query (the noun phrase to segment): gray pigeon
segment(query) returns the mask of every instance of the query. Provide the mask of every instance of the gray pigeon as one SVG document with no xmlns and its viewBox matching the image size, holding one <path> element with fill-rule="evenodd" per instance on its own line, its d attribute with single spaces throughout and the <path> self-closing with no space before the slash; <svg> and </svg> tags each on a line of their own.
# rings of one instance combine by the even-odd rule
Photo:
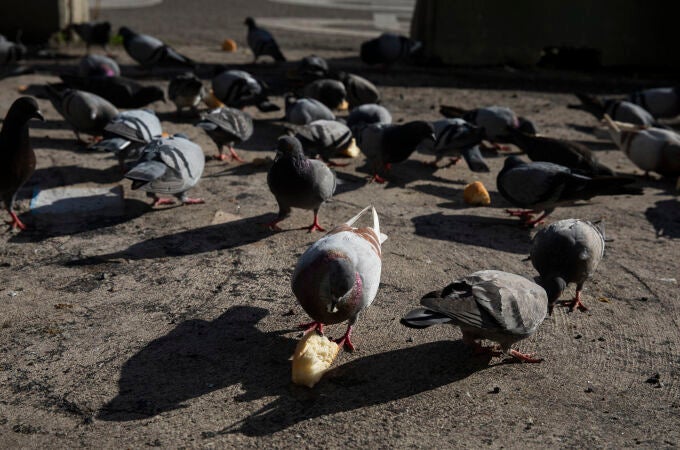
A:
<svg viewBox="0 0 680 450">
<path fill-rule="evenodd" d="M 120 67 L 114 60 L 106 56 L 94 54 L 84 56 L 80 59 L 77 73 L 79 77 L 116 77 L 121 75 Z"/>
<path fill-rule="evenodd" d="M 330 72 L 327 61 L 323 58 L 316 55 L 312 55 L 302 58 L 295 69 L 292 73 L 292 77 L 304 83 L 307 83 L 318 79 L 327 78 Z"/>
<path fill-rule="evenodd" d="M 375 208 L 369 206 L 351 219 L 335 228 L 308 248 L 299 259 L 292 277 L 291 284 L 292 290 L 300 304 L 314 321 L 300 326 L 308 331 L 317 330 L 322 334 L 324 325 L 350 321 L 344 336 L 336 341 L 340 346 L 354 350 L 351 340 L 351 333 L 360 313 L 372 304 L 379 288 L 382 264 L 381 245 L 388 237 L 380 232 L 379 220 Z M 369 208 L 372 212 L 374 226 L 357 228 L 354 224 Z"/>
<path fill-rule="evenodd" d="M 263 28 L 257 26 L 255 21 L 251 16 L 245 19 L 244 24 L 248 26 L 247 43 L 254 55 L 254 62 L 256 62 L 259 57 L 265 55 L 271 56 L 276 62 L 284 62 L 286 60 L 279 47 L 276 41 L 270 32 Z"/>
<path fill-rule="evenodd" d="M 17 216 L 13 209 L 17 192 L 31 176 L 35 170 L 36 160 L 35 153 L 30 143 L 28 121 L 33 118 L 45 120 L 35 99 L 31 97 L 21 97 L 13 102 L 2 124 L 2 129 L 0 133 L 0 198 L 4 203 L 5 208 L 11 217 L 9 224 L 11 228 L 27 229 Z"/>
<path fill-rule="evenodd" d="M 663 87 L 648 89 L 632 93 L 628 98 L 629 101 L 644 108 L 655 118 L 672 118 L 680 114 L 680 87 Z"/>
<path fill-rule="evenodd" d="M 365 104 L 376 104 L 380 102 L 380 94 L 376 86 L 367 79 L 352 73 L 338 73 L 338 79 L 341 80 L 345 87 L 347 99 L 351 109 Z"/>
<path fill-rule="evenodd" d="M 311 98 L 319 101 L 330 109 L 347 109 L 346 95 L 347 95 L 344 84 L 338 80 L 330 79 L 319 79 L 308 84 L 303 88 L 302 93 L 303 97 Z"/>
<path fill-rule="evenodd" d="M 329 120 L 318 120 L 297 128 L 295 136 L 302 144 L 307 153 L 315 153 L 319 154 L 324 162 L 331 166 L 343 166 L 348 165 L 331 162 L 330 159 L 334 155 L 350 146 L 353 138 L 350 129 L 344 124 L 337 121 Z"/>
<path fill-rule="evenodd" d="M 176 203 L 171 199 L 161 198 L 157 194 L 172 194 L 180 200 L 184 205 L 205 203 L 202 199 L 187 197 L 187 191 L 197 184 L 203 172 L 205 160 L 202 148 L 181 134 L 177 134 L 171 137 L 156 139 L 145 146 L 141 151 L 142 155 L 129 172 L 125 174 L 125 178 L 132 180 L 132 190 L 140 189 L 146 192 L 148 196 L 154 199 L 153 206 Z"/>
<path fill-rule="evenodd" d="M 330 199 L 335 191 L 336 185 L 336 179 L 334 174 L 323 162 L 309 159 L 304 155 L 301 143 L 293 136 L 284 136 L 279 138 L 277 146 L 277 156 L 268 173 L 267 182 L 279 205 L 279 212 L 277 218 L 266 226 L 274 230 L 281 230 L 277 224 L 285 219 L 290 215 L 292 207 L 314 211 L 314 223 L 308 227 L 309 233 L 315 230 L 326 231 L 318 224 L 318 212 L 322 204 Z"/>
<path fill-rule="evenodd" d="M 373 181 L 384 184 L 385 180 L 378 172 L 382 169 L 390 170 L 393 163 L 399 163 L 408 159 L 422 141 L 426 139 L 436 140 L 433 127 L 430 123 L 423 121 L 415 121 L 400 125 L 372 124 L 364 127 L 360 132 L 357 138 L 357 143 L 362 153 L 367 156 L 369 162 L 373 167 Z"/>
<path fill-rule="evenodd" d="M 13 64 L 24 58 L 26 56 L 27 50 L 23 44 L 17 43 L 8 40 L 1 35 L 2 39 L 0 39 L 0 65 L 7 64 Z"/>
<path fill-rule="evenodd" d="M 589 177 L 563 166 L 547 162 L 536 162 L 526 163 L 516 156 L 511 156 L 505 159 L 504 167 L 497 176 L 497 188 L 500 194 L 513 205 L 530 209 L 524 210 L 506 210 L 509 214 L 520 217 L 524 225 L 533 227 L 538 224 L 559 205 L 572 203 L 578 200 L 587 200 L 598 195 L 619 195 L 623 194 L 642 195 L 642 189 L 626 186 L 636 181 L 630 178 L 611 176 Z M 543 212 L 538 218 L 534 219 L 532 215 Z"/>
<path fill-rule="evenodd" d="M 319 101 L 311 98 L 300 98 L 296 99 L 294 96 L 290 95 L 285 98 L 285 120 L 290 123 L 298 125 L 305 125 L 317 120 L 335 120 L 335 116 L 329 108 Z"/>
<path fill-rule="evenodd" d="M 124 111 L 116 116 L 104 127 L 103 140 L 93 145 L 92 148 L 112 152 L 118 157 L 121 168 L 125 168 L 125 159 L 132 158 L 139 158 L 141 154 L 139 150 L 154 139 L 162 137 L 162 127 L 160 121 L 153 111 L 144 109 Z"/>
<path fill-rule="evenodd" d="M 346 121 L 347 126 L 351 129 L 355 137 L 359 135 L 362 128 L 368 125 L 375 124 L 383 124 L 387 125 L 392 123 L 392 117 L 389 111 L 383 106 L 376 104 L 364 104 L 352 109 L 349 114 Z"/>
<path fill-rule="evenodd" d="M 265 86 L 245 71 L 235 70 L 228 70 L 220 73 L 212 79 L 213 94 L 222 102 L 227 106 L 238 108 L 253 105 L 263 112 L 277 111 L 281 108 L 269 101 L 265 92 Z"/>
<path fill-rule="evenodd" d="M 105 127 L 119 112 L 110 102 L 95 94 L 78 90 L 74 90 L 68 88 L 60 90 L 53 86 L 48 84 L 46 87 L 46 92 L 53 105 L 57 110 L 72 127 L 78 141 L 84 143 L 79 134 L 84 133 L 96 136 L 101 136 Z"/>
<path fill-rule="evenodd" d="M 655 120 L 653 116 L 643 108 L 631 102 L 611 99 L 605 100 L 591 95 L 580 93 L 575 93 L 576 97 L 581 101 L 581 105 L 569 105 L 569 108 L 583 110 L 591 114 L 599 120 L 602 120 L 605 114 L 617 121 L 639 125 L 645 125 L 650 126 L 655 124 Z"/>
<path fill-rule="evenodd" d="M 564 139 L 558 139 L 524 133 L 514 128 L 511 132 L 510 142 L 514 144 L 527 154 L 532 161 L 544 161 L 562 165 L 581 172 L 586 175 L 590 176 L 609 175 L 614 175 L 614 171 L 600 162 L 590 149 L 584 145 L 577 142 Z"/>
<path fill-rule="evenodd" d="M 175 76 L 170 82 L 168 88 L 168 98 L 176 105 L 177 111 L 177 115 L 180 116 L 183 108 L 190 108 L 193 112 L 197 114 L 197 106 L 207 94 L 202 82 L 197 76 L 191 73 Z"/>
<path fill-rule="evenodd" d="M 485 134 L 485 138 L 493 143 L 506 142 L 510 135 L 511 129 L 518 129 L 531 134 L 536 134 L 536 129 L 533 123 L 529 120 L 519 116 L 510 108 L 501 106 L 492 106 L 467 110 L 453 106 L 442 105 L 439 112 L 446 117 L 451 118 L 461 118 L 471 123 L 484 129 Z"/>
<path fill-rule="evenodd" d="M 427 164 L 437 167 L 440 160 L 446 155 L 454 153 L 463 157 L 467 163 L 471 171 L 476 172 L 489 172 L 490 170 L 483 157 L 478 145 L 484 137 L 484 130 L 460 118 L 455 119 L 444 119 L 432 122 L 435 132 L 436 142 L 432 143 L 428 140 L 424 141 L 420 148 L 425 147 L 426 151 L 430 148 L 436 155 L 435 160 Z M 448 165 L 455 165 L 461 157 L 456 156 L 451 158 L 451 163 Z"/>
<path fill-rule="evenodd" d="M 362 43 L 360 49 L 360 58 L 362 62 L 371 65 L 381 65 L 387 67 L 397 62 L 403 61 L 416 54 L 422 47 L 422 43 L 418 41 L 399 35 L 392 33 L 384 33 L 378 37 Z"/>
<path fill-rule="evenodd" d="M 588 310 L 581 301 L 581 293 L 584 283 L 592 276 L 603 256 L 605 247 L 605 241 L 602 232 L 590 222 L 577 219 L 564 219 L 556 222 L 538 232 L 533 238 L 530 255 L 533 266 L 539 272 L 542 285 L 546 290 L 551 307 L 560 296 L 569 283 L 576 283 L 576 294 L 574 300 L 566 302 L 572 310 L 577 308 L 583 311 Z"/>
<path fill-rule="evenodd" d="M 158 39 L 148 35 L 136 33 L 127 27 L 121 27 L 118 34 L 122 36 L 124 47 L 129 56 L 137 62 L 143 67 L 149 69 L 166 66 L 170 67 L 174 66 L 194 68 L 195 62 L 175 50 Z"/>
<path fill-rule="evenodd" d="M 519 275 L 495 270 L 485 270 L 476 272 L 455 281 L 442 290 L 429 293 L 421 299 L 421 303 L 425 308 L 416 309 L 410 312 L 401 320 L 402 324 L 411 328 L 425 328 L 435 324 L 448 323 L 460 326 L 464 343 L 473 347 L 476 353 L 498 356 L 507 354 L 521 361 L 536 363 L 543 361 L 530 354 L 525 354 L 511 348 L 517 342 L 530 336 L 536 331 L 547 315 L 549 299 L 542 287 Z M 499 343 L 501 352 L 496 348 L 482 346 L 480 342 L 483 338 Z"/>
<path fill-rule="evenodd" d="M 680 136 L 675 131 L 659 128 L 642 128 L 638 127 L 623 129 L 606 114 L 605 119 L 612 139 L 617 145 L 635 165 L 646 172 L 653 171 L 665 176 L 680 176 Z"/>
<path fill-rule="evenodd" d="M 195 125 L 198 127 L 204 129 L 218 147 L 218 154 L 214 157 L 222 161 L 226 159 L 223 150 L 224 145 L 228 146 L 232 159 L 242 162 L 245 162 L 236 152 L 233 147 L 236 143 L 240 143 L 246 141 L 252 136 L 254 128 L 252 118 L 246 113 L 238 109 L 226 107 L 222 107 L 214 110 L 202 116 L 202 120 Z"/>
</svg>

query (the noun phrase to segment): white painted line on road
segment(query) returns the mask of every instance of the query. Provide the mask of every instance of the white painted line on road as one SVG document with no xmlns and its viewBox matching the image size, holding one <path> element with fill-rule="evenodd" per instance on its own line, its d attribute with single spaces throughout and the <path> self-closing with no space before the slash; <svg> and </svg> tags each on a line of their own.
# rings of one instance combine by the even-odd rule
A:
<svg viewBox="0 0 680 450">
<path fill-rule="evenodd" d="M 395 14 L 385 13 L 373 13 L 373 21 L 376 29 L 384 30 L 397 31 L 401 30 L 401 26 Z"/>
<path fill-rule="evenodd" d="M 283 18 L 268 18 L 258 18 L 258 24 L 268 28 L 275 28 L 290 31 L 338 35 L 342 36 L 361 37 L 371 38 L 376 37 L 380 34 L 379 30 L 375 30 L 375 20 L 347 19 L 308 18 L 297 18 L 293 17 Z M 396 29 L 392 29 L 389 31 L 399 31 L 407 33 L 409 24 L 405 23 Z"/>
<path fill-rule="evenodd" d="M 342 0 L 269 0 L 272 2 L 303 6 L 351 10 L 360 11 L 380 11 L 408 13 L 409 17 L 412 13 L 415 5 L 415 0 L 374 0 L 370 1 Z"/>
<path fill-rule="evenodd" d="M 97 3 L 99 8 L 108 10 L 113 9 L 121 9 L 136 8 L 147 7 L 157 5 L 162 3 L 162 0 L 99 0 Z M 90 4 L 91 7 L 96 6 L 91 3 Z"/>
</svg>

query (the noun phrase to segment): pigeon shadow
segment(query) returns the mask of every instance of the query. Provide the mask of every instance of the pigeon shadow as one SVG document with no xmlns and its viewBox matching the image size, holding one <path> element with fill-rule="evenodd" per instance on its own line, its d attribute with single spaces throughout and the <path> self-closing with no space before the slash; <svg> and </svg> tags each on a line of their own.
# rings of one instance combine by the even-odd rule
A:
<svg viewBox="0 0 680 450">
<path fill-rule="evenodd" d="M 680 202 L 676 199 L 656 201 L 655 206 L 649 208 L 644 212 L 647 219 L 654 227 L 657 237 L 680 238 Z"/>
<path fill-rule="evenodd" d="M 67 166 L 60 166 L 37 169 L 34 173 L 31 180 L 32 185 L 39 186 L 41 190 L 81 183 L 86 183 L 111 184 L 121 181 L 122 177 L 121 171 L 118 165 L 110 167 L 106 169 L 97 169 L 71 165 Z"/>
<path fill-rule="evenodd" d="M 72 266 L 90 265 L 104 263 L 123 258 L 133 260 L 139 260 L 192 255 L 219 250 L 234 248 L 261 240 L 273 234 L 264 224 L 271 222 L 277 216 L 272 213 L 252 217 L 245 218 L 229 222 L 202 227 L 150 239 L 134 244 L 126 249 L 118 252 L 108 254 L 91 256 L 87 258 L 68 262 L 67 265 Z"/>
<path fill-rule="evenodd" d="M 439 341 L 357 358 L 328 372 L 314 390 L 293 386 L 286 391 L 283 385 L 278 390 L 267 395 L 280 394 L 278 398 L 243 420 L 218 432 L 222 434 L 239 432 L 249 436 L 263 436 L 272 434 L 306 420 L 388 403 L 423 393 L 466 378 L 474 373 L 489 367 L 489 356 L 470 357 L 469 349 L 460 341 Z"/>
<path fill-rule="evenodd" d="M 407 187 L 406 185 L 415 181 L 433 181 L 454 184 L 460 184 L 459 182 L 440 177 L 434 174 L 441 168 L 437 168 L 424 164 L 422 161 L 410 159 L 400 163 L 394 164 L 388 172 L 382 171 L 380 173 L 386 181 L 386 189 Z M 356 168 L 357 172 L 365 173 L 372 176 L 374 174 L 373 165 L 369 160 L 365 160 L 365 164 Z"/>
<path fill-rule="evenodd" d="M 240 383 L 246 393 L 238 397 L 236 401 L 245 401 L 283 391 L 289 378 L 290 364 L 288 359 L 293 352 L 296 340 L 279 335 L 284 332 L 261 332 L 256 325 L 269 313 L 266 309 L 247 306 L 234 306 L 212 321 L 194 319 L 183 321 L 166 335 L 152 341 L 125 362 L 121 370 L 118 394 L 98 411 L 97 419 L 109 421 L 130 421 L 152 417 L 163 412 L 187 407 L 185 401 Z"/>
<path fill-rule="evenodd" d="M 415 233 L 420 236 L 433 239 L 444 240 L 518 254 L 528 255 L 531 241 L 531 229 L 521 227 L 518 219 L 504 219 L 462 214 L 456 215 L 445 215 L 441 213 L 413 217 L 412 221 L 415 227 Z"/>
<path fill-rule="evenodd" d="M 46 149 L 57 150 L 63 150 L 75 152 L 83 152 L 87 150 L 86 146 L 77 142 L 74 136 L 66 138 L 60 137 L 57 138 L 53 137 L 32 137 L 31 140 L 32 147 L 36 150 Z"/>
</svg>

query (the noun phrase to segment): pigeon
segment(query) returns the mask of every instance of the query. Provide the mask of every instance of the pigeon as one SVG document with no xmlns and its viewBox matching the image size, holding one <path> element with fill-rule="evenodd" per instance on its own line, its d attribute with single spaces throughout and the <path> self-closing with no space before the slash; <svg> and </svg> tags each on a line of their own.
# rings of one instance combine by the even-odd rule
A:
<svg viewBox="0 0 680 450">
<path fill-rule="evenodd" d="M 138 158 L 141 154 L 141 149 L 147 144 L 153 140 L 162 137 L 162 127 L 160 121 L 153 111 L 142 109 L 137 110 L 131 110 L 122 112 L 116 116 L 104 127 L 103 140 L 93 145 L 92 149 L 107 151 L 114 153 L 118 157 L 121 168 L 125 168 L 125 159 L 132 158 Z"/>
<path fill-rule="evenodd" d="M 181 115 L 182 108 L 189 108 L 196 113 L 196 107 L 207 94 L 202 82 L 197 76 L 191 73 L 175 76 L 170 82 L 168 88 L 168 98 L 177 106 L 177 116 Z"/>
<path fill-rule="evenodd" d="M 536 363 L 543 361 L 532 354 L 525 354 L 511 348 L 515 343 L 532 335 L 539 327 L 547 315 L 549 300 L 545 290 L 537 284 L 519 275 L 496 270 L 483 270 L 454 281 L 442 290 L 428 293 L 420 301 L 425 308 L 418 308 L 408 313 L 400 322 L 409 328 L 425 328 L 436 324 L 449 323 L 461 327 L 463 341 L 474 348 L 475 353 L 496 356 L 506 354 L 523 362 Z M 480 342 L 483 338 L 500 344 L 500 351 L 496 348 L 482 346 Z"/>
<path fill-rule="evenodd" d="M 510 134 L 510 129 L 516 128 L 531 134 L 536 134 L 536 129 L 533 123 L 528 119 L 518 116 L 514 111 L 509 108 L 500 106 L 492 106 L 468 110 L 452 106 L 442 105 L 439 112 L 447 118 L 462 118 L 471 123 L 484 129 L 486 139 L 494 143 L 501 142 L 506 142 Z"/>
<path fill-rule="evenodd" d="M 318 223 L 318 212 L 322 204 L 330 199 L 335 191 L 336 185 L 336 179 L 334 174 L 323 162 L 309 159 L 304 155 L 302 145 L 294 136 L 284 136 L 279 138 L 277 145 L 277 155 L 268 173 L 267 182 L 279 205 L 279 210 L 277 218 L 267 225 L 271 230 L 281 231 L 277 224 L 285 219 L 290 215 L 292 207 L 310 210 L 314 211 L 314 223 L 307 228 L 310 233 L 315 230 L 326 231 Z"/>
<path fill-rule="evenodd" d="M 371 82 L 365 78 L 354 74 L 342 72 L 338 74 L 338 78 L 345 86 L 347 100 L 351 109 L 365 104 L 376 104 L 380 102 L 380 94 L 376 86 Z"/>
<path fill-rule="evenodd" d="M 227 158 L 223 151 L 223 145 L 227 145 L 229 149 L 232 159 L 242 162 L 245 162 L 236 152 L 233 147 L 235 143 L 240 143 L 246 141 L 252 136 L 254 128 L 252 118 L 246 113 L 238 109 L 226 107 L 222 107 L 214 110 L 202 116 L 202 120 L 195 125 L 205 130 L 218 147 L 218 154 L 214 158 L 223 161 Z"/>
<path fill-rule="evenodd" d="M 581 301 L 581 293 L 584 283 L 592 276 L 604 254 L 605 240 L 602 232 L 595 225 L 590 222 L 578 219 L 564 219 L 556 222 L 538 232 L 533 238 L 530 255 L 533 266 L 539 273 L 542 285 L 546 290 L 551 307 L 569 283 L 576 283 L 576 294 L 573 300 L 565 303 L 572 309 L 577 308 L 583 311 L 588 310 Z"/>
<path fill-rule="evenodd" d="M 26 56 L 27 50 L 23 44 L 19 43 L 15 43 L 4 38 L 1 34 L 2 38 L 0 41 L 0 65 L 7 64 L 13 64 L 21 60 Z"/>
<path fill-rule="evenodd" d="M 575 96 L 581 101 L 581 105 L 569 105 L 569 108 L 583 110 L 595 116 L 598 120 L 602 120 L 605 113 L 617 121 L 639 125 L 655 125 L 654 117 L 642 107 L 630 102 L 612 99 L 604 100 L 588 94 L 576 93 Z"/>
<path fill-rule="evenodd" d="M 96 45 L 101 46 L 108 54 L 108 44 L 111 38 L 111 24 L 107 21 L 91 21 L 93 22 L 73 23 L 66 28 L 75 32 L 86 44 L 87 53 L 89 53 L 91 45 Z"/>
<path fill-rule="evenodd" d="M 147 70 L 157 66 L 166 66 L 170 67 L 177 66 L 194 68 L 195 62 L 178 52 L 155 37 L 143 34 L 139 34 L 126 27 L 121 27 L 118 34 L 122 36 L 124 47 L 129 56 Z"/>
<path fill-rule="evenodd" d="M 649 112 L 655 118 L 672 118 L 680 114 L 680 87 L 662 87 L 658 88 L 648 89 L 632 93 L 628 98 L 628 101 L 640 106 Z"/>
<path fill-rule="evenodd" d="M 253 105 L 263 112 L 278 111 L 279 107 L 269 101 L 265 93 L 265 86 L 245 71 L 235 70 L 228 70 L 222 72 L 212 79 L 212 87 L 215 97 L 228 106 L 238 108 Z"/>
<path fill-rule="evenodd" d="M 526 163 L 516 156 L 509 156 L 505 161 L 504 166 L 497 176 L 497 187 L 500 194 L 512 204 L 529 210 L 506 210 L 510 215 L 520 217 L 524 225 L 532 227 L 542 222 L 558 205 L 572 203 L 578 200 L 587 200 L 598 195 L 617 195 L 621 194 L 642 195 L 641 189 L 627 186 L 636 180 L 630 178 L 607 176 L 591 177 L 580 174 L 567 167 L 548 162 L 536 162 Z M 533 214 L 544 211 L 538 218 L 533 219 Z"/>
<path fill-rule="evenodd" d="M 77 74 L 80 77 L 113 77 L 122 75 L 119 65 L 112 59 L 106 56 L 94 54 L 92 55 L 87 55 L 81 58 L 79 62 Z"/>
<path fill-rule="evenodd" d="M 310 83 L 303 88 L 302 93 L 303 97 L 311 98 L 319 101 L 330 109 L 347 109 L 346 92 L 344 84 L 338 80 L 330 79 L 320 79 Z"/>
<path fill-rule="evenodd" d="M 511 135 L 510 142 L 518 146 L 533 161 L 542 161 L 549 162 L 565 166 L 578 171 L 585 175 L 592 176 L 608 175 L 611 176 L 615 175 L 614 171 L 600 162 L 589 148 L 577 142 L 561 139 L 557 139 L 524 133 L 516 129 L 511 129 Z"/>
<path fill-rule="evenodd" d="M 134 80 L 118 76 L 96 77 L 84 77 L 64 74 L 59 76 L 69 88 L 90 92 L 99 96 L 107 100 L 117 107 L 132 109 L 137 109 L 159 100 L 165 101 L 165 95 L 163 89 L 157 86 L 144 86 Z"/>
<path fill-rule="evenodd" d="M 422 147 L 431 147 L 436 155 L 436 159 L 430 163 L 426 163 L 438 168 L 438 162 L 448 153 L 453 152 L 463 156 L 472 172 L 489 172 L 490 170 L 488 166 L 484 160 L 478 145 L 482 140 L 484 136 L 483 129 L 472 124 L 462 119 L 458 118 L 456 119 L 444 119 L 432 122 L 435 132 L 436 142 L 432 143 L 428 140 L 424 141 Z M 455 165 L 461 157 L 452 157 L 450 165 Z"/>
<path fill-rule="evenodd" d="M 186 192 L 197 184 L 203 172 L 205 161 L 203 151 L 200 146 L 191 141 L 186 136 L 177 133 L 173 137 L 154 139 L 141 150 L 141 156 L 129 172 L 125 173 L 125 178 L 132 180 L 132 190 L 140 189 L 147 192 L 148 196 L 154 199 L 152 206 L 171 204 L 175 203 L 172 199 L 160 198 L 157 194 L 174 194 L 184 205 L 205 203 L 202 199 L 188 197 Z"/>
<path fill-rule="evenodd" d="M 335 116 L 329 108 L 319 101 L 311 98 L 296 98 L 289 94 L 285 99 L 285 120 L 293 124 L 304 125 L 317 120 L 335 120 Z"/>
<path fill-rule="evenodd" d="M 307 314 L 312 318 L 313 322 L 301 325 L 307 332 L 318 330 L 322 335 L 324 325 L 349 321 L 346 331 L 342 337 L 336 341 L 340 346 L 353 351 L 354 347 L 351 340 L 352 331 L 360 313 L 372 303 L 377 293 L 380 282 L 382 260 L 381 245 L 388 237 L 380 232 L 379 220 L 375 207 L 369 206 L 344 223 L 336 227 L 316 242 L 301 255 L 294 270 L 291 283 L 293 293 Z M 353 227 L 354 223 L 370 208 L 373 218 L 373 227 Z"/>
<path fill-rule="evenodd" d="M 377 173 L 382 166 L 387 170 L 391 169 L 391 164 L 405 161 L 425 138 L 436 142 L 433 125 L 424 121 L 413 121 L 402 125 L 372 124 L 364 127 L 358 136 L 357 141 L 359 147 L 373 165 L 374 172 L 373 181 L 384 183 L 385 179 Z"/>
<path fill-rule="evenodd" d="M 78 141 L 84 143 L 80 136 L 80 132 L 96 136 L 101 136 L 106 125 L 119 113 L 115 106 L 103 98 L 95 94 L 78 90 L 67 88 L 60 90 L 50 84 L 46 84 L 46 91 L 49 99 L 57 110 L 72 127 Z"/>
<path fill-rule="evenodd" d="M 364 104 L 352 109 L 349 114 L 346 121 L 347 126 L 351 129 L 355 137 L 359 135 L 362 129 L 366 126 L 372 124 L 383 124 L 387 125 L 392 123 L 392 117 L 389 111 L 383 106 L 376 104 Z"/>
<path fill-rule="evenodd" d="M 13 209 L 16 193 L 31 176 L 35 170 L 36 158 L 29 139 L 28 122 L 32 117 L 44 121 L 44 118 L 35 99 L 31 97 L 19 97 L 11 106 L 2 124 L 2 129 L 0 133 L 0 196 L 11 218 L 9 223 L 12 228 L 26 229 L 26 227 L 17 216 Z"/>
<path fill-rule="evenodd" d="M 293 74 L 295 78 L 306 84 L 318 79 L 327 78 L 330 72 L 327 61 L 323 58 L 316 55 L 310 55 L 301 59 L 296 68 Z"/>
<path fill-rule="evenodd" d="M 245 19 L 244 24 L 248 27 L 247 42 L 254 55 L 254 63 L 261 56 L 267 55 L 272 57 L 276 62 L 283 62 L 287 60 L 282 53 L 276 41 L 270 32 L 263 28 L 258 27 L 255 21 L 251 16 Z"/>
<path fill-rule="evenodd" d="M 306 125 L 297 128 L 295 136 L 301 143 L 308 153 L 311 152 L 318 153 L 324 162 L 331 166 L 342 166 L 347 165 L 331 162 L 330 157 L 350 146 L 353 138 L 351 130 L 344 124 L 337 121 L 323 119 L 314 121 Z"/>
<path fill-rule="evenodd" d="M 607 115 L 604 115 L 612 139 L 617 145 L 635 165 L 646 172 L 654 171 L 664 176 L 680 176 L 680 137 L 675 131 L 651 127 L 647 128 L 631 127 L 624 130 Z"/>
<path fill-rule="evenodd" d="M 384 33 L 378 37 L 362 43 L 360 49 L 360 57 L 361 61 L 369 65 L 380 65 L 387 67 L 395 63 L 405 60 L 418 52 L 422 47 L 422 43 L 418 41 L 399 35 L 392 33 Z"/>
</svg>

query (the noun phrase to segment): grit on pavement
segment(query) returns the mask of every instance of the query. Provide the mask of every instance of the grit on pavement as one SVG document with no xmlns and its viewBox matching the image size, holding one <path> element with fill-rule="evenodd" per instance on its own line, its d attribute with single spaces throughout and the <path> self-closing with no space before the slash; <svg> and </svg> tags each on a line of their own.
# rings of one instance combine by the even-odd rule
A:
<svg viewBox="0 0 680 450">
<path fill-rule="evenodd" d="M 376 205 L 384 234 L 382 283 L 375 302 L 360 319 L 353 335 L 356 353 L 342 352 L 325 378 L 313 389 L 291 385 L 289 360 L 300 334 L 295 325 L 309 320 L 291 293 L 290 278 L 297 259 L 320 235 L 297 229 L 312 222 L 312 212 L 295 210 L 278 234 L 261 226 L 275 217 L 276 202 L 266 186 L 267 157 L 272 158 L 282 114 L 251 111 L 256 119 L 254 138 L 236 148 L 244 159 L 265 163 L 234 164 L 208 160 L 202 181 L 191 193 L 206 200 L 204 205 L 150 208 L 144 194 L 130 189 L 112 156 L 77 147 L 72 133 L 47 101 L 39 100 L 47 122 L 31 122 L 31 136 L 38 158 L 38 170 L 19 194 L 18 210 L 32 229 L 20 234 L 0 233 L 0 448 L 140 448 L 151 446 L 174 448 L 584 448 L 672 448 L 680 445 L 680 301 L 678 297 L 680 217 L 675 180 L 645 178 L 611 142 L 592 136 L 593 117 L 568 107 L 574 89 L 621 94 L 642 84 L 644 79 L 613 75 L 561 74 L 539 70 L 397 67 L 389 71 L 364 67 L 356 58 L 362 35 L 291 31 L 287 24 L 324 18 L 341 28 L 361 25 L 364 31 L 405 21 L 401 9 L 311 7 L 308 2 L 249 0 L 164 1 L 144 9 L 101 9 L 100 18 L 160 37 L 201 63 L 219 64 L 251 71 L 282 94 L 280 77 L 311 52 L 327 58 L 332 66 L 364 75 L 376 83 L 396 122 L 437 119 L 442 103 L 471 107 L 500 104 L 534 120 L 541 134 L 586 142 L 609 167 L 637 177 L 645 195 L 604 197 L 557 209 L 547 222 L 573 217 L 606 221 L 607 255 L 584 291 L 587 313 L 557 308 L 534 335 L 516 346 L 546 359 L 541 364 L 513 364 L 470 354 L 456 327 L 442 326 L 421 330 L 405 329 L 398 321 L 425 294 L 477 269 L 500 269 L 533 278 L 536 274 L 526 257 L 534 230 L 523 229 L 503 212 L 510 205 L 497 193 L 495 179 L 504 158 L 488 154 L 491 173 L 472 174 L 463 163 L 438 171 L 420 164 L 432 158 L 418 153 L 394 168 L 386 185 L 369 183 L 363 156 L 336 170 L 340 183 L 333 201 L 321 207 L 320 221 L 327 229 L 344 221 L 369 204 Z M 34 214 L 29 211 L 33 192 L 62 186 L 125 191 L 117 214 L 83 213 L 73 216 Z M 290 62 L 279 65 L 265 62 L 254 65 L 245 45 L 244 17 L 265 17 Z M 0 116 L 4 117 L 20 86 L 59 81 L 46 69 L 59 69 L 78 60 L 38 61 L 39 73 L 0 80 Z M 191 117 L 176 119 L 171 103 L 152 103 L 168 133 L 184 132 L 211 156 L 216 148 Z M 491 193 L 491 207 L 471 208 L 461 201 L 464 185 L 480 179 Z M 125 72 L 167 88 L 166 77 L 142 74 L 120 47 L 112 47 Z M 230 37 L 240 45 L 236 53 L 221 52 L 220 43 Z M 60 50 L 75 57 L 85 50 L 77 45 Z M 340 325 L 328 327 L 328 335 L 338 337 L 345 329 Z"/>
</svg>

